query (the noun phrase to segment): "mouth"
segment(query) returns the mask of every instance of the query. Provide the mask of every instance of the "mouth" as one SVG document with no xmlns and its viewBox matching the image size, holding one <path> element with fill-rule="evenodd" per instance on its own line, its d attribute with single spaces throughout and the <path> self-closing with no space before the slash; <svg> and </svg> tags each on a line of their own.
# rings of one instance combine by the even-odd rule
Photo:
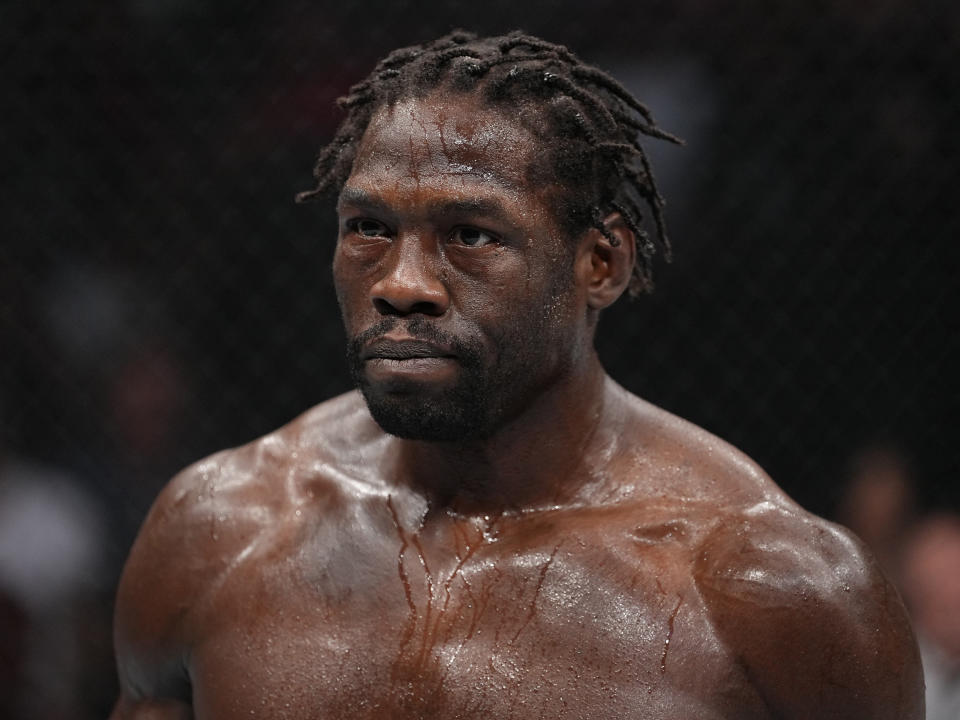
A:
<svg viewBox="0 0 960 720">
<path fill-rule="evenodd" d="M 386 338 L 381 338 L 366 345 L 360 355 L 362 361 L 376 360 L 382 360 L 405 361 L 423 359 L 455 359 L 456 356 L 451 349 L 428 341 L 413 339 L 394 340 Z"/>
<path fill-rule="evenodd" d="M 445 384 L 452 381 L 456 376 L 458 361 L 452 349 L 432 342 L 410 338 L 406 339 L 395 339 L 381 338 L 366 345 L 360 355 L 366 376 L 369 381 L 382 384 L 388 389 L 403 391 L 426 383 L 435 384 Z"/>
</svg>

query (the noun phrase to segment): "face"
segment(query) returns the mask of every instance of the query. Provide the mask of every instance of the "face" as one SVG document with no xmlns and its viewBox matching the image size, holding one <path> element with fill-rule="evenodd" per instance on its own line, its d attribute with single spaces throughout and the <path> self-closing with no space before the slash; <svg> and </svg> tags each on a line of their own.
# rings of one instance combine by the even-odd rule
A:
<svg viewBox="0 0 960 720">
<path fill-rule="evenodd" d="M 575 250 L 555 223 L 547 190 L 527 182 L 538 152 L 535 138 L 519 124 L 471 96 L 436 93 L 424 99 L 403 101 L 376 113 L 359 147 L 353 170 L 338 199 L 339 235 L 334 262 L 334 280 L 348 336 L 348 357 L 352 372 L 376 421 L 388 432 L 406 438 L 439 441 L 461 441 L 488 437 L 564 378 L 575 372 L 592 342 L 584 297 L 574 277 Z"/>
</svg>

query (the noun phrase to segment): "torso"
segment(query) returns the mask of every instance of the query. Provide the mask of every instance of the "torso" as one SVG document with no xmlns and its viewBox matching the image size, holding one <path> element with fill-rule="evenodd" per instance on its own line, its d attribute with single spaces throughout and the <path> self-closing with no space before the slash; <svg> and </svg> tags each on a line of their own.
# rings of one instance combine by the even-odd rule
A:
<svg viewBox="0 0 960 720">
<path fill-rule="evenodd" d="M 425 508 L 423 496 L 385 480 L 381 462 L 391 441 L 374 426 L 356 394 L 328 402 L 272 436 L 200 463 L 172 483 L 158 502 L 132 554 L 121 589 L 118 644 L 122 680 L 131 697 L 174 697 L 199 720 L 270 719 L 430 720 L 529 718 L 746 720 L 777 717 L 766 693 L 778 695 L 788 686 L 758 685 L 751 669 L 786 652 L 771 635 L 771 647 L 742 654 L 756 628 L 778 627 L 785 607 L 800 633 L 827 618 L 847 617 L 849 582 L 878 583 L 842 533 L 797 508 L 743 455 L 708 434 L 616 389 L 628 407 L 626 423 L 637 435 L 620 436 L 609 475 L 614 481 L 598 501 L 483 517 Z M 899 634 L 910 632 L 893 608 Z M 815 635 L 812 652 L 831 639 Z M 804 682 L 817 680 L 819 659 Z M 861 611 L 854 605 L 844 633 Z"/>
<path fill-rule="evenodd" d="M 725 520 L 715 498 L 654 498 L 639 502 L 629 497 L 596 507 L 557 508 L 483 518 L 440 513 L 421 526 L 409 520 L 411 497 L 371 478 L 368 463 L 305 461 L 286 440 L 269 454 L 291 454 L 283 471 L 284 499 L 244 511 L 269 514 L 260 531 L 235 549 L 236 556 L 212 582 L 190 620 L 195 633 L 188 664 L 196 718 L 537 718 L 766 718 L 761 702 L 712 625 L 692 570 L 705 537 Z M 218 502 L 229 505 L 230 487 L 220 488 Z M 310 428 L 299 428 L 301 444 Z"/>
</svg>

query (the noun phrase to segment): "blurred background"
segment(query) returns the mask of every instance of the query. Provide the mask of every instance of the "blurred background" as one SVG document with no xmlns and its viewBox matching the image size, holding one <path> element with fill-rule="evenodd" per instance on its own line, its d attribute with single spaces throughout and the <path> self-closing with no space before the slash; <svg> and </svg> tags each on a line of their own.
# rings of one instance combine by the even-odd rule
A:
<svg viewBox="0 0 960 720">
<path fill-rule="evenodd" d="M 676 260 L 657 266 L 655 295 L 620 303 L 602 319 L 598 348 L 612 375 L 630 390 L 705 427 L 748 452 L 803 506 L 851 526 L 872 545 L 912 606 L 930 669 L 944 667 L 942 717 L 959 718 L 960 590 L 942 579 L 960 576 L 957 425 L 958 129 L 960 125 L 960 5 L 951 1 L 862 0 L 755 2 L 596 0 L 586 5 L 506 0 L 427 2 L 226 2 L 219 0 L 5 2 L 0 9 L 0 152 L 5 169 L 0 211 L 0 718 L 95 718 L 107 715 L 116 693 L 110 633 L 113 593 L 127 550 L 154 495 L 177 469 L 217 449 L 247 442 L 350 386 L 329 269 L 336 234 L 331 206 L 294 206 L 294 193 L 312 186 L 312 159 L 341 119 L 333 101 L 394 47 L 431 39 L 456 27 L 492 34 L 520 28 L 563 44 L 614 74 L 652 108 L 660 126 L 686 138 L 685 148 L 650 146 L 667 207 Z"/>
</svg>

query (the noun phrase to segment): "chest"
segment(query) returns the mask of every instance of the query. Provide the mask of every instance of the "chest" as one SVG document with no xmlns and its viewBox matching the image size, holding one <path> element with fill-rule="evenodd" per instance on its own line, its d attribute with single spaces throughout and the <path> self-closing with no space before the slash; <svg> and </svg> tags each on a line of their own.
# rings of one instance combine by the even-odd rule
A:
<svg viewBox="0 0 960 720">
<path fill-rule="evenodd" d="M 667 554 L 654 549 L 638 555 L 632 547 L 549 533 L 537 540 L 513 543 L 509 537 L 488 540 L 465 537 L 442 553 L 416 535 L 403 533 L 362 540 L 342 532 L 335 544 L 321 538 L 286 548 L 272 548 L 267 557 L 238 568 L 213 595 L 191 662 L 195 712 L 199 720 L 239 717 L 288 718 L 608 718 L 727 717 L 722 708 L 737 708 L 739 715 L 752 700 L 733 661 L 715 637 L 694 586 Z"/>
</svg>

